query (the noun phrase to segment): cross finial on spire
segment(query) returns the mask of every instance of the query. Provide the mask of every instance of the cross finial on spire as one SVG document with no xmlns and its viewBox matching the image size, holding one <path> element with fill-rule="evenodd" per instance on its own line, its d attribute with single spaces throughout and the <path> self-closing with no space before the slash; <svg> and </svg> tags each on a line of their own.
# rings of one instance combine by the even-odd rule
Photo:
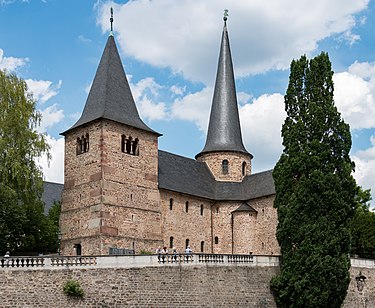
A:
<svg viewBox="0 0 375 308">
<path fill-rule="evenodd" d="M 223 19 L 226 23 L 227 20 L 228 15 L 229 17 L 228 10 L 228 9 L 224 9 L 224 15 Z"/>
<path fill-rule="evenodd" d="M 111 32 L 110 32 L 112 36 L 113 34 L 113 9 L 111 6 L 110 11 L 111 15 L 110 19 L 111 27 Z"/>
</svg>

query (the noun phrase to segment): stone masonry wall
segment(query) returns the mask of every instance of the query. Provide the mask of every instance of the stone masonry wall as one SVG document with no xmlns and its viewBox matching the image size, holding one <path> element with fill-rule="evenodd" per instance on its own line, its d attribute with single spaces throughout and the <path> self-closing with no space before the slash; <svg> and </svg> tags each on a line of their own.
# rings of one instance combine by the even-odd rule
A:
<svg viewBox="0 0 375 308">
<path fill-rule="evenodd" d="M 94 308 L 109 307 L 227 307 L 272 308 L 276 306 L 269 288 L 269 280 L 279 272 L 278 267 L 230 266 L 211 265 L 185 266 L 169 266 L 129 268 L 75 269 L 64 268 L 58 269 L 27 269 L 17 270 L 0 268 L 0 302 L 2 308 L 71 308 L 90 307 Z M 343 308 L 375 308 L 375 268 L 351 268 L 351 281 Z M 83 299 L 67 297 L 62 291 L 64 283 L 70 279 L 78 280 L 85 292 Z M 360 274 L 366 277 L 363 287 L 359 287 L 356 278 Z"/>
<path fill-rule="evenodd" d="M 170 237 L 173 237 L 173 244 L 176 248 L 178 252 L 184 252 L 186 247 L 186 241 L 188 238 L 191 249 L 195 252 L 201 252 L 201 244 L 203 241 L 203 252 L 212 253 L 211 216 L 211 206 L 213 202 L 205 199 L 190 196 L 178 193 L 163 190 L 160 192 L 161 196 L 162 210 L 162 221 L 164 246 L 170 247 Z M 188 207 L 188 211 L 186 213 L 186 207 Z M 170 205 L 172 201 L 172 210 Z"/>
<path fill-rule="evenodd" d="M 68 255 L 74 254 L 73 244 L 81 244 L 83 254 L 108 254 L 109 247 L 125 248 L 141 250 L 149 250 L 161 243 L 161 221 L 160 198 L 157 185 L 158 153 L 157 135 L 110 121 L 98 121 L 67 134 L 65 141 L 65 183 L 62 200 L 61 229 L 63 236 L 61 246 L 63 254 Z M 121 134 L 139 140 L 139 155 L 130 155 L 121 151 Z M 76 149 L 77 137 L 89 133 L 89 150 L 77 156 Z"/>
<path fill-rule="evenodd" d="M 226 181 L 241 182 L 245 175 L 251 175 L 251 160 L 250 155 L 234 152 L 217 152 L 213 153 L 206 153 L 196 159 L 206 163 L 213 175 L 217 181 Z M 224 174 L 222 170 L 222 164 L 223 160 L 228 160 L 228 173 Z M 245 161 L 246 164 L 245 173 L 242 173 L 242 165 Z"/>
<path fill-rule="evenodd" d="M 1 288 L 0 297 L 1 307 L 6 308 L 28 307 L 49 308 L 59 307 L 63 308 L 92 307 L 222 307 L 276 307 L 269 289 L 269 281 L 277 272 L 277 267 L 215 266 L 205 266 L 170 266 L 139 268 L 77 269 L 41 270 L 0 270 L 0 284 Z M 70 279 L 78 280 L 85 292 L 84 299 L 69 298 L 62 292 L 63 284 Z"/>
</svg>

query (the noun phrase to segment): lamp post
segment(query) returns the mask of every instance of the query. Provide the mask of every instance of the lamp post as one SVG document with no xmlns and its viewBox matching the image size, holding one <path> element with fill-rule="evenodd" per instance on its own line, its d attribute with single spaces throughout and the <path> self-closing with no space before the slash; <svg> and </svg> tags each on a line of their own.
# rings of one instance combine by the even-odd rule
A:
<svg viewBox="0 0 375 308">
<path fill-rule="evenodd" d="M 60 230 L 57 232 L 58 244 L 58 254 L 60 257 L 60 250 L 61 252 L 60 247 L 62 236 L 62 234 Z"/>
</svg>

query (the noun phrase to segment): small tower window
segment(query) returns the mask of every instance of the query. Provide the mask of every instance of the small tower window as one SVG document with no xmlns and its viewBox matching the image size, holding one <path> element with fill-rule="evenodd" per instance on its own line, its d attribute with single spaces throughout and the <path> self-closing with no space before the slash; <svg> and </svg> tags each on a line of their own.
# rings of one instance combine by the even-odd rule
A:
<svg viewBox="0 0 375 308">
<path fill-rule="evenodd" d="M 217 244 L 219 243 L 219 240 L 217 236 L 216 236 L 214 240 L 216 245 Z"/>
<path fill-rule="evenodd" d="M 204 252 L 204 241 L 201 241 L 201 246 L 200 249 L 201 247 L 201 252 Z"/>
<path fill-rule="evenodd" d="M 185 246 L 186 249 L 189 245 L 190 247 L 190 243 L 189 239 L 186 239 Z"/>
<path fill-rule="evenodd" d="M 139 156 L 139 139 L 137 138 L 133 139 L 131 136 L 127 137 L 124 135 L 122 135 L 121 138 L 121 151 L 124 153 L 136 156 Z"/>
<path fill-rule="evenodd" d="M 228 174 L 229 170 L 229 164 L 228 159 L 227 161 L 226 159 L 222 161 L 222 173 L 224 174 Z"/>
<path fill-rule="evenodd" d="M 185 206 L 185 212 L 188 213 L 189 209 L 189 203 L 190 202 L 186 201 Z"/>
<path fill-rule="evenodd" d="M 203 216 L 204 207 L 202 203 L 200 206 L 200 215 Z"/>
<path fill-rule="evenodd" d="M 170 198 L 169 205 L 170 210 L 174 209 L 173 208 L 173 198 Z"/>
<path fill-rule="evenodd" d="M 89 134 L 87 133 L 86 135 L 82 135 L 82 136 L 77 138 L 76 147 L 76 154 L 79 155 L 89 151 Z"/>
<path fill-rule="evenodd" d="M 169 243 L 169 247 L 172 248 L 174 247 L 174 237 L 171 236 L 170 239 Z"/>
<path fill-rule="evenodd" d="M 242 175 L 245 176 L 246 174 L 246 170 L 247 166 L 246 162 L 243 162 L 242 165 Z"/>
</svg>

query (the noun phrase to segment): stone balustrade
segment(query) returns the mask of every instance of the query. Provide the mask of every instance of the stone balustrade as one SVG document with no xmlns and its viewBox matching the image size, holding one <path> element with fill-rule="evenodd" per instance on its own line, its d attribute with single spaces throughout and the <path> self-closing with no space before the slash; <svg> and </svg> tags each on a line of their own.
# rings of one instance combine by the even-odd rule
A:
<svg viewBox="0 0 375 308">
<path fill-rule="evenodd" d="M 221 254 L 205 254 L 196 253 L 192 254 L 171 254 L 149 255 L 117 255 L 95 256 L 48 256 L 26 257 L 12 257 L 0 259 L 0 269 L 7 269 L 18 270 L 31 268 L 42 269 L 67 268 L 81 267 L 90 268 L 123 268 L 146 267 L 150 267 L 170 265 L 204 265 L 237 266 L 242 266 L 275 267 L 279 266 L 279 256 L 243 255 Z M 352 267 L 375 268 L 375 260 L 352 258 L 351 263 Z"/>
</svg>

